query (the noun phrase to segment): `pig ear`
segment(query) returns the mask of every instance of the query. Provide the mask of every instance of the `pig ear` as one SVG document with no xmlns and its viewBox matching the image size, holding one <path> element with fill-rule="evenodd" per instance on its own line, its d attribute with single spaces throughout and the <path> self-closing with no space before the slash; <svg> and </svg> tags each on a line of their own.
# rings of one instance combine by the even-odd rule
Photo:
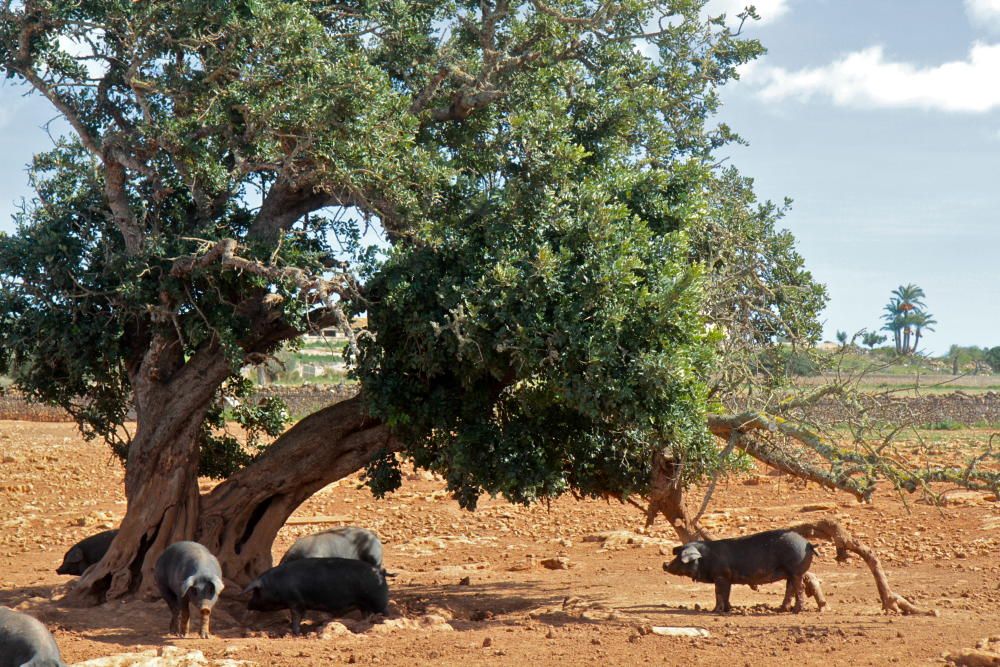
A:
<svg viewBox="0 0 1000 667">
<path fill-rule="evenodd" d="M 678 546 L 673 548 L 672 552 L 674 556 L 675 556 L 679 555 L 681 551 L 684 547 L 684 545 L 680 545 Z"/>
<path fill-rule="evenodd" d="M 224 588 L 224 584 L 221 578 L 216 577 L 212 577 L 211 580 L 215 589 L 215 595 L 219 595 Z"/>
<path fill-rule="evenodd" d="M 253 591 L 253 590 L 261 588 L 262 584 L 260 578 L 257 578 L 248 585 L 241 593 L 241 595 L 245 595 Z"/>
<path fill-rule="evenodd" d="M 64 558 L 65 562 L 69 564 L 79 563 L 83 561 L 83 555 L 82 550 L 75 546 L 67 552 Z"/>
<path fill-rule="evenodd" d="M 680 553 L 680 558 L 682 563 L 688 563 L 701 558 L 702 554 L 694 545 L 688 545 L 683 547 Z"/>
<path fill-rule="evenodd" d="M 187 594 L 188 590 L 192 587 L 195 581 L 195 576 L 190 576 L 182 582 L 180 589 L 180 595 L 179 597 L 183 598 Z"/>
</svg>

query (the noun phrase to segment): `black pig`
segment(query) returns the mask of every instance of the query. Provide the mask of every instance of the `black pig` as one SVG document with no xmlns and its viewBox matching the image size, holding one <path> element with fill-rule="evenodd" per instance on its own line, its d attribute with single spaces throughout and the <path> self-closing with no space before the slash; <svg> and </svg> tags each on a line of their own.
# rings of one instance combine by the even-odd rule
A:
<svg viewBox="0 0 1000 667">
<path fill-rule="evenodd" d="M 355 527 L 342 527 L 299 538 L 281 558 L 281 564 L 304 558 L 327 558 L 336 557 L 361 560 L 370 564 L 377 569 L 382 569 L 382 545 L 378 537 L 371 531 Z"/>
<path fill-rule="evenodd" d="M 31 616 L 0 606 L 0 667 L 65 667 L 54 639 L 45 626 L 39 621 Z"/>
<path fill-rule="evenodd" d="M 291 613 L 292 634 L 299 634 L 302 616 L 306 610 L 316 610 L 341 615 L 357 609 L 365 613 L 386 613 L 388 601 L 388 586 L 383 572 L 360 560 L 335 558 L 304 558 L 284 563 L 267 571 L 247 586 L 243 593 L 253 593 L 247 608 L 256 611 L 274 611 L 288 608 Z"/>
<path fill-rule="evenodd" d="M 154 570 L 155 581 L 172 614 L 170 632 L 183 636 L 187 634 L 189 622 L 189 603 L 195 605 L 201 615 L 200 637 L 209 638 L 211 611 L 224 587 L 219 563 L 207 548 L 197 542 L 181 541 L 171 545 L 158 557 Z"/>
<path fill-rule="evenodd" d="M 674 548 L 675 558 L 662 566 L 666 572 L 681 576 L 687 576 L 696 581 L 715 584 L 716 596 L 715 613 L 731 612 L 730 597 L 731 584 L 744 584 L 752 586 L 786 580 L 786 593 L 780 611 L 788 611 L 793 595 L 795 599 L 794 613 L 801 612 L 804 595 L 803 577 L 810 567 L 816 548 L 799 534 L 788 530 L 773 530 L 738 538 L 691 542 Z"/>
<path fill-rule="evenodd" d="M 118 530 L 107 530 L 83 539 L 67 551 L 61 564 L 55 573 L 66 575 L 81 575 L 92 565 L 100 561 L 106 553 Z"/>
</svg>

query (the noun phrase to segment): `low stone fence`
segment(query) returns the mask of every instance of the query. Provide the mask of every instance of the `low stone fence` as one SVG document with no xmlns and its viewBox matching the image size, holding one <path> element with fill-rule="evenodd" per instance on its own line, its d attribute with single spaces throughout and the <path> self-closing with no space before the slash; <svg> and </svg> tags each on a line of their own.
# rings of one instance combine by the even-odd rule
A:
<svg viewBox="0 0 1000 667">
<path fill-rule="evenodd" d="M 296 386 L 283 386 L 273 385 L 259 388 L 257 397 L 278 396 L 285 401 L 292 416 L 300 418 L 328 405 L 344 400 L 357 393 L 357 386 L 352 384 L 306 385 Z M 73 422 L 72 417 L 63 409 L 29 401 L 20 391 L 8 389 L 0 393 L 0 420 L 17 420 L 41 422 Z"/>
<path fill-rule="evenodd" d="M 873 401 L 866 407 L 876 419 L 889 422 L 903 422 L 925 425 L 952 423 L 970 426 L 1000 426 L 1000 393 L 968 394 L 959 391 L 947 394 L 881 399 L 878 404 Z M 328 405 L 349 398 L 357 392 L 357 384 L 307 384 L 296 386 L 272 385 L 260 388 L 257 395 L 261 397 L 278 396 L 285 401 L 292 416 L 300 418 Z M 8 390 L 0 394 L 0 420 L 20 420 L 44 422 L 72 421 L 71 417 L 61 409 L 30 402 L 18 391 Z M 818 405 L 812 412 L 812 416 L 834 421 L 842 420 L 848 417 L 843 407 L 833 402 Z"/>
<path fill-rule="evenodd" d="M 990 391 L 982 394 L 967 394 L 961 391 L 951 393 L 909 397 L 874 398 L 862 396 L 860 400 L 861 405 L 871 418 L 884 422 L 913 424 L 918 426 L 943 427 L 952 424 L 968 426 L 1000 426 L 1000 393 Z M 812 417 L 832 422 L 848 419 L 848 408 L 833 401 L 827 401 L 818 405 L 810 411 Z"/>
</svg>

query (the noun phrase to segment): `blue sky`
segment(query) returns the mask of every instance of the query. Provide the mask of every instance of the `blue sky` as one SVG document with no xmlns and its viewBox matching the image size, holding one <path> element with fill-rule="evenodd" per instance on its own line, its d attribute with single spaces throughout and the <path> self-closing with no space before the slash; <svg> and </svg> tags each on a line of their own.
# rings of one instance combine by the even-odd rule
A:
<svg viewBox="0 0 1000 667">
<path fill-rule="evenodd" d="M 721 154 L 755 180 L 760 196 L 779 200 L 787 195 L 796 201 L 786 223 L 799 240 L 799 248 L 817 279 L 826 284 L 832 300 L 824 314 L 826 339 L 833 339 L 835 331 L 879 328 L 881 310 L 896 285 L 915 282 L 925 290 L 927 307 L 940 324 L 925 339 L 927 352 L 941 354 L 953 343 L 1000 346 L 1000 289 L 996 265 L 1000 251 L 1000 0 L 756 0 L 762 20 L 745 29 L 747 34 L 762 40 L 770 53 L 744 71 L 742 80 L 727 87 L 721 117 L 750 142 L 749 147 L 726 147 Z M 42 126 L 56 115 L 48 104 L 7 83 L 0 85 L 0 230 L 11 230 L 10 216 L 20 198 L 29 195 L 24 168 L 33 153 L 51 144 Z M 711 0 L 710 10 L 736 14 L 744 0 Z"/>
<path fill-rule="evenodd" d="M 768 55 L 748 68 L 740 81 L 726 89 L 721 117 L 750 142 L 750 147 L 729 147 L 722 152 L 747 175 L 754 177 L 760 196 L 778 200 L 787 195 L 795 200 L 786 222 L 815 277 L 827 285 L 831 299 L 825 314 L 825 338 L 832 339 L 836 331 L 879 328 L 881 310 L 895 286 L 913 282 L 925 289 L 928 309 L 940 323 L 926 338 L 926 351 L 940 355 L 952 344 L 1000 346 L 1000 289 L 997 266 L 1000 249 L 1000 0 L 758 0 L 755 4 L 763 19 L 745 31 L 768 46 Z M 744 3 L 737 0 L 713 0 L 712 8 L 730 11 Z"/>
</svg>

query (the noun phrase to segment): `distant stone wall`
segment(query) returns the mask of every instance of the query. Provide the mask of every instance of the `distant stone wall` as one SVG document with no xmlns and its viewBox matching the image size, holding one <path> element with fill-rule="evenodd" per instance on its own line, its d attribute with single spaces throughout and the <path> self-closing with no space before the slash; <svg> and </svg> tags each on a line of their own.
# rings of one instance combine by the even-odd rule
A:
<svg viewBox="0 0 1000 667">
<path fill-rule="evenodd" d="M 283 386 L 273 385 L 260 388 L 257 395 L 261 397 L 277 396 L 283 399 L 288 406 L 290 414 L 295 417 L 302 417 L 326 406 L 349 398 L 357 393 L 357 385 L 346 384 L 334 385 L 306 385 L 296 386 Z M 0 394 L 0 420 L 17 420 L 43 422 L 73 422 L 72 416 L 60 408 L 48 406 L 29 401 L 21 392 L 14 390 L 7 390 Z"/>
<path fill-rule="evenodd" d="M 331 385 L 318 384 L 314 385 L 288 386 L 270 385 L 258 389 L 257 396 L 261 397 L 276 396 L 284 400 L 289 409 L 289 413 L 294 417 L 303 417 L 324 407 L 351 397 L 357 393 L 359 387 L 355 384 L 345 384 Z"/>
<path fill-rule="evenodd" d="M 918 425 L 939 424 L 943 422 L 952 422 L 968 426 L 983 425 L 1000 425 L 1000 393 L 990 391 L 982 394 L 967 394 L 961 391 L 944 394 L 931 394 L 919 397 L 901 397 L 873 399 L 862 397 L 860 401 L 871 417 L 881 421 L 897 423 L 908 423 Z M 817 406 L 813 415 L 831 421 L 848 419 L 847 407 L 830 401 Z"/>
<path fill-rule="evenodd" d="M 19 420 L 41 422 L 69 422 L 73 421 L 72 417 L 62 409 L 28 401 L 23 394 L 15 390 L 8 389 L 0 393 L 0 420 Z"/>
<path fill-rule="evenodd" d="M 1000 393 L 995 392 L 973 395 L 960 392 L 919 397 L 895 398 L 866 406 L 874 417 L 882 421 L 914 423 L 919 425 L 946 422 L 954 422 L 970 426 L 982 424 L 1000 426 Z M 260 388 L 257 395 L 261 397 L 278 396 L 285 401 L 292 416 L 302 417 L 329 405 L 349 398 L 357 393 L 357 384 L 327 384 L 308 385 L 286 386 L 272 385 Z M 46 422 L 72 421 L 71 417 L 63 410 L 27 401 L 21 393 L 10 389 L 0 394 L 0 420 L 20 420 Z M 813 416 L 835 421 L 847 418 L 845 408 L 832 402 L 817 407 Z"/>
</svg>

